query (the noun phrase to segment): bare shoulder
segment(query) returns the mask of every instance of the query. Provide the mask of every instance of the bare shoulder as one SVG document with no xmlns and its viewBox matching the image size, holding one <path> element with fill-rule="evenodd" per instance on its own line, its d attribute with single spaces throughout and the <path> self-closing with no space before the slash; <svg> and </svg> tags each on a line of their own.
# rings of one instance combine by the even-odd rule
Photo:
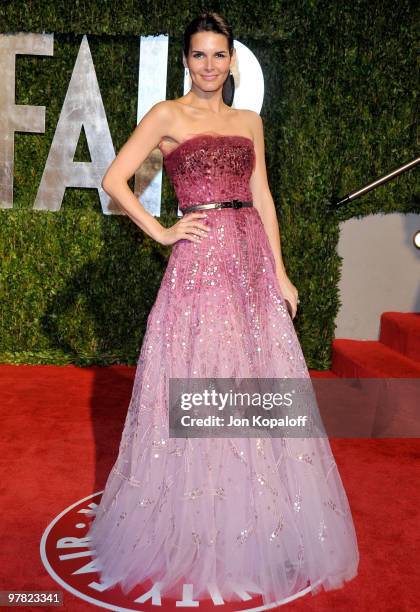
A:
<svg viewBox="0 0 420 612">
<path fill-rule="evenodd" d="M 152 143 L 152 148 L 157 147 L 159 143 L 171 130 L 178 116 L 178 105 L 171 100 L 163 100 L 152 105 L 139 122 L 134 132 L 135 138 L 148 141 Z"/>
<path fill-rule="evenodd" d="M 243 121 L 249 128 L 253 135 L 254 139 L 255 139 L 261 136 L 263 129 L 263 124 L 261 116 L 256 111 L 249 109 L 241 109 L 241 117 Z"/>
<path fill-rule="evenodd" d="M 153 114 L 158 120 L 163 121 L 171 121 L 174 117 L 176 113 L 176 103 L 172 100 L 164 100 L 156 103 L 152 106 L 148 112 L 148 114 Z"/>
<path fill-rule="evenodd" d="M 246 113 L 247 120 L 248 120 L 251 126 L 255 129 L 259 129 L 262 127 L 263 123 L 260 114 L 253 110 L 249 109 L 244 109 L 243 113 Z"/>
</svg>

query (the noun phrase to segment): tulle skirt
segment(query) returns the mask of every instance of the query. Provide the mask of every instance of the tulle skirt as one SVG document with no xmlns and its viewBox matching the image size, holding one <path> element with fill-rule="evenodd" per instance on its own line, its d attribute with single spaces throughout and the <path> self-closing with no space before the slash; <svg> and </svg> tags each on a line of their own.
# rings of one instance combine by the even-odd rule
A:
<svg viewBox="0 0 420 612">
<path fill-rule="evenodd" d="M 156 300 L 149 314 L 118 454 L 89 532 L 96 563 L 102 581 L 120 585 L 125 594 L 138 584 L 157 585 L 163 598 L 182 599 L 182 584 L 192 584 L 193 598 L 232 601 L 243 599 L 243 594 L 260 594 L 265 604 L 283 600 L 309 586 L 313 593 L 340 587 L 357 574 L 359 555 L 355 531 L 348 500 L 327 437 L 213 437 L 193 438 L 169 437 L 168 392 L 170 378 L 309 378 L 307 366 L 275 274 L 274 258 L 261 220 L 255 208 L 207 210 L 206 224 L 212 229 L 199 245 L 183 239 L 174 245 Z"/>
</svg>

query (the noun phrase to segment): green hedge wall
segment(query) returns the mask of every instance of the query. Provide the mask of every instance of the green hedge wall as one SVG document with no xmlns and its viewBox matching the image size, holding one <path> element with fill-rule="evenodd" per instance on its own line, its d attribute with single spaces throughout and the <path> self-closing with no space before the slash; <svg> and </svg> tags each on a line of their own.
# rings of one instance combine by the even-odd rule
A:
<svg viewBox="0 0 420 612">
<path fill-rule="evenodd" d="M 416 156 L 417 133 L 418 83 L 415 50 L 417 12 L 415 2 L 321 1 L 316 0 L 256 2 L 132 2 L 61 0 L 54 2 L 2 2 L 0 8 L 1 32 L 55 32 L 54 57 L 17 56 L 16 67 L 16 104 L 46 105 L 46 134 L 15 134 L 14 209 L 1 210 L 0 238 L 1 274 L 0 362 L 17 363 L 72 363 L 83 364 L 136 363 L 149 311 L 155 299 L 170 251 L 147 237 L 127 216 L 103 216 L 96 191 L 88 189 L 67 189 L 60 213 L 31 210 L 82 36 L 87 33 L 116 151 L 121 147 L 136 125 L 138 62 L 138 35 L 170 34 L 167 98 L 182 96 L 183 69 L 181 59 L 182 32 L 186 24 L 202 10 L 219 10 L 233 25 L 236 38 L 251 48 L 263 67 L 266 92 L 261 114 L 264 121 L 269 181 L 278 212 L 285 262 L 290 277 L 299 289 L 301 304 L 295 324 L 309 368 L 329 368 L 335 319 L 339 306 L 337 287 L 341 263 L 336 251 L 340 220 L 375 213 L 418 211 L 418 174 L 413 171 L 359 199 L 334 214 L 329 211 L 328 202 L 335 196 L 344 195 Z M 168 226 L 176 221 L 176 197 L 164 174 L 162 224 Z M 82 136 L 75 159 L 89 160 L 88 148 Z"/>
</svg>

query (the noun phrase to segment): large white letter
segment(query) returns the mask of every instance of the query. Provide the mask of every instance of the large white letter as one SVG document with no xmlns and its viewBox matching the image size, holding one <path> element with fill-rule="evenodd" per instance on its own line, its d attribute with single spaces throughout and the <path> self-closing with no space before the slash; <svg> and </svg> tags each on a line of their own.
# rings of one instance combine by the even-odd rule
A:
<svg viewBox="0 0 420 612">
<path fill-rule="evenodd" d="M 139 77 L 137 121 L 138 123 L 156 102 L 165 100 L 166 94 L 168 39 L 167 34 L 166 35 L 140 37 Z M 147 210 L 155 216 L 160 216 L 161 204 L 162 164 L 162 155 L 159 149 L 154 149 L 136 173 L 135 178 L 135 194 Z"/>
<path fill-rule="evenodd" d="M 45 133 L 45 106 L 27 106 L 15 104 L 15 67 L 17 54 L 40 55 L 53 56 L 53 34 L 19 33 L 12 33 L 8 34 L 0 34 L 0 71 L 1 75 L 0 98 L 0 208 L 13 208 L 14 131 L 36 133 Z"/>
<path fill-rule="evenodd" d="M 111 200 L 101 186 L 101 181 L 108 167 L 114 158 L 115 153 L 91 55 L 86 35 L 84 35 L 81 44 L 54 136 L 33 209 L 55 211 L 60 209 L 66 187 L 88 187 L 98 189 L 103 212 L 107 214 L 114 213 L 121 214 L 121 209 Z M 83 125 L 92 162 L 73 162 L 81 131 Z"/>
</svg>

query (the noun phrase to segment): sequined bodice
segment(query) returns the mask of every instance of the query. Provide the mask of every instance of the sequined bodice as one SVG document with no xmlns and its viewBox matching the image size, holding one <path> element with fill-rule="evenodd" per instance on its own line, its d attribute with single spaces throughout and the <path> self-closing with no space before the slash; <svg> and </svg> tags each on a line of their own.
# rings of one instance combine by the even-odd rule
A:
<svg viewBox="0 0 420 612">
<path fill-rule="evenodd" d="M 252 194 L 249 187 L 249 180 L 255 164 L 255 155 L 253 141 L 248 137 L 236 135 L 223 135 L 199 134 L 184 141 L 164 156 L 164 163 L 165 169 L 174 187 L 181 210 L 191 204 L 236 199 L 247 201 L 252 201 Z"/>
</svg>

